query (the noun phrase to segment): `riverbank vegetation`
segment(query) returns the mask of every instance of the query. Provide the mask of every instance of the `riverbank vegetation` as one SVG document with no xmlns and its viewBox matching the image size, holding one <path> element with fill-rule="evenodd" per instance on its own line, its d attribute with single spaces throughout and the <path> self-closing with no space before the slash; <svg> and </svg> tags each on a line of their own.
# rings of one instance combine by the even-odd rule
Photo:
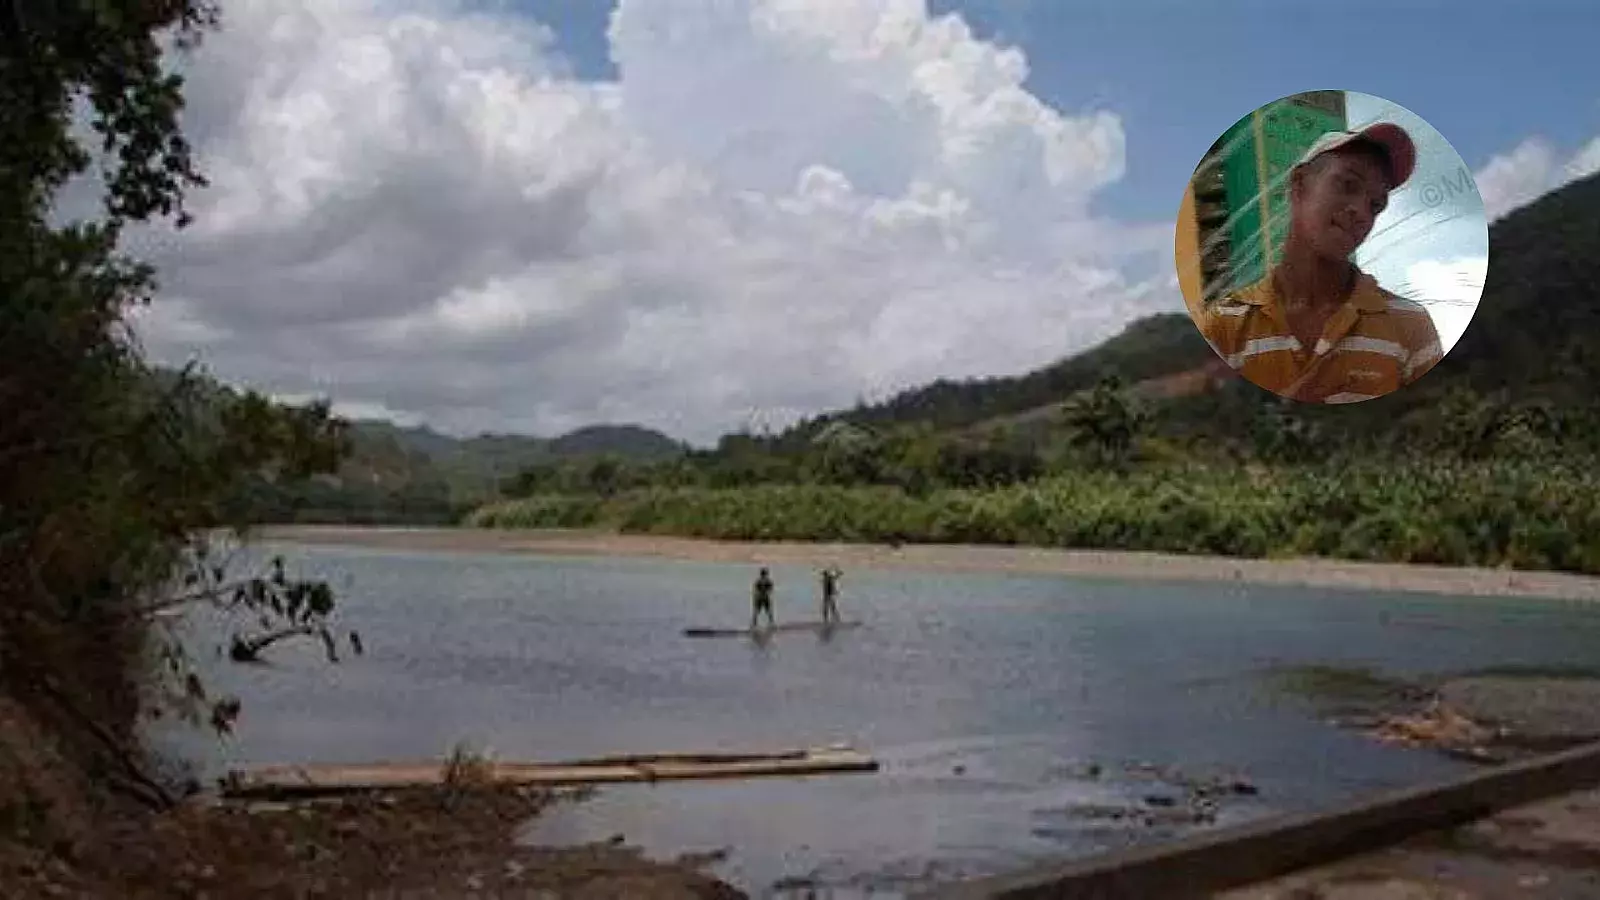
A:
<svg viewBox="0 0 1600 900">
<path fill-rule="evenodd" d="M 1501 219 L 1489 229 L 1493 265 L 1473 324 L 1445 360 L 1413 387 L 1360 404 L 1320 408 L 1288 403 L 1229 374 L 1182 313 L 1142 319 L 1102 346 L 1025 376 L 932 384 L 875 404 L 815 417 L 776 433 L 726 435 L 714 447 L 643 465 L 612 457 L 530 465 L 501 484 L 500 496 L 464 517 L 468 526 L 595 528 L 713 538 L 1018 544 L 1248 556 L 1313 555 L 1362 560 L 1551 569 L 1600 574 L 1596 465 L 1600 458 L 1600 409 L 1592 389 L 1600 375 L 1600 175 L 1571 184 Z"/>
<path fill-rule="evenodd" d="M 589 528 L 725 539 L 1019 544 L 1260 557 L 1313 555 L 1357 560 L 1550 569 L 1600 574 L 1600 495 L 1590 411 L 1484 399 L 1458 391 L 1397 421 L 1388 432 L 1338 428 L 1325 413 L 1263 404 L 1246 416 L 1214 397 L 1208 423 L 1239 419 L 1233 435 L 1183 433 L 1180 419 L 1127 409 L 1139 401 L 1107 383 L 1040 437 L 967 442 L 914 427 L 879 436 L 860 429 L 791 453 L 760 448 L 756 440 L 665 467 L 629 468 L 617 464 L 526 472 L 506 490 L 513 496 L 474 511 L 464 522 L 471 527 Z"/>
<path fill-rule="evenodd" d="M 1545 466 L 1508 460 L 1460 464 L 1389 463 L 1309 468 L 1164 467 L 1124 472 L 1090 470 L 986 489 L 942 488 L 918 495 L 899 487 L 848 487 L 811 484 L 777 484 L 738 488 L 649 488 L 608 496 L 542 495 L 490 505 L 467 518 L 470 526 L 517 528 L 608 528 L 628 532 L 726 539 L 1011 544 L 1261 557 L 1310 555 L 1360 560 L 1565 570 L 1600 574 L 1600 494 L 1593 469 L 1582 465 Z"/>
<path fill-rule="evenodd" d="M 726 438 L 718 448 L 667 464 L 629 467 L 616 462 L 527 470 L 505 487 L 509 498 L 480 508 L 464 520 L 472 528 L 591 528 L 724 539 L 1011 544 L 1261 557 L 1310 555 L 1354 560 L 1549 569 L 1600 574 L 1600 503 L 1596 417 L 1590 407 L 1476 392 L 1448 383 L 1428 398 L 1385 397 L 1376 411 L 1288 406 L 1245 383 L 1227 383 L 1202 395 L 1155 399 L 1110 377 L 1031 421 L 940 432 L 920 422 L 879 430 L 836 419 L 802 442 L 792 436 Z"/>
</svg>

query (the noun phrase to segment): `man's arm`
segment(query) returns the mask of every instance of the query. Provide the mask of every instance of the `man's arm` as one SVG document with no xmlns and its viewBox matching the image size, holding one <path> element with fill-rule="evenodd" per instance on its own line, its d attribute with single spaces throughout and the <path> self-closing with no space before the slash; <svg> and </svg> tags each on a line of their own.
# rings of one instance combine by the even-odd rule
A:
<svg viewBox="0 0 1600 900">
<path fill-rule="evenodd" d="M 1403 342 L 1410 354 L 1402 365 L 1402 385 L 1409 385 L 1427 373 L 1443 356 L 1443 349 L 1436 327 L 1424 309 L 1420 314 L 1405 316 L 1402 320 Z"/>
</svg>

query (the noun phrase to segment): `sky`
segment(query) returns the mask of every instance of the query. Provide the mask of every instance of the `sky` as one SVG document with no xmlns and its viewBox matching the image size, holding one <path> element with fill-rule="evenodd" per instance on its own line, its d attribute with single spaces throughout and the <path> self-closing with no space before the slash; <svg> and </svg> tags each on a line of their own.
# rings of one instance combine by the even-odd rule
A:
<svg viewBox="0 0 1600 900">
<path fill-rule="evenodd" d="M 1417 149 L 1415 171 L 1390 198 L 1389 204 L 1374 222 L 1372 230 L 1355 255 L 1356 263 L 1388 290 L 1419 302 L 1431 314 L 1446 354 L 1468 328 L 1483 291 L 1489 256 L 1487 210 L 1467 165 L 1445 136 L 1414 112 L 1384 98 L 1353 91 L 1346 94 L 1348 125 L 1357 129 L 1376 122 L 1391 122 L 1406 129 Z"/>
<path fill-rule="evenodd" d="M 1173 217 L 1195 163 L 1221 130 L 1262 103 L 1306 89 L 1342 89 L 1370 94 L 1421 118 L 1470 170 L 1489 219 L 1600 167 L 1600 77 L 1585 39 L 1600 21 L 1584 0 L 1529 0 L 1512 16 L 1490 3 L 1058 0 L 223 0 L 223 29 L 178 66 L 189 76 L 184 124 L 211 184 L 189 198 L 196 224 L 179 233 L 158 225 L 128 235 L 129 248 L 158 266 L 162 293 L 135 323 L 149 355 L 164 362 L 198 359 L 216 375 L 290 400 L 331 395 L 340 413 L 425 423 L 441 431 L 554 434 L 590 423 L 640 423 L 701 444 L 733 429 L 770 427 L 940 379 L 1021 373 L 1098 344 L 1141 315 L 1183 309 L 1172 261 Z M 1394 229 L 1409 247 L 1431 234 L 1433 271 L 1386 250 L 1374 259 L 1408 284 L 1473 296 L 1470 248 L 1431 212 Z"/>
</svg>

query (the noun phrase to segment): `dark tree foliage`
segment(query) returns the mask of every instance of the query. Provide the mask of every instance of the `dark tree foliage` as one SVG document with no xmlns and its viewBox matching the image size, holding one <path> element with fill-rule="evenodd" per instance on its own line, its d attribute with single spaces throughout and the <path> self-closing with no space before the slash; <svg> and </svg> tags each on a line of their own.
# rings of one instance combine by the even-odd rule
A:
<svg viewBox="0 0 1600 900">
<path fill-rule="evenodd" d="M 214 544 L 217 533 L 244 532 L 236 498 L 251 477 L 291 482 L 336 466 L 345 449 L 342 428 L 323 404 L 287 409 L 253 393 L 222 392 L 192 371 L 163 376 L 148 367 L 126 323 L 130 308 L 151 302 L 157 286 L 153 269 L 118 252 L 123 229 L 140 222 L 187 224 L 183 192 L 204 184 L 179 126 L 183 81 L 164 61 L 165 46 L 191 48 L 217 21 L 216 9 L 204 0 L 15 0 L 0 5 L 0 687 L 58 734 L 90 775 L 159 803 L 169 798 L 139 771 L 135 725 L 141 709 L 179 709 L 225 729 L 239 708 L 230 698 L 210 698 L 175 637 L 155 625 L 168 612 L 199 601 L 321 630 L 333 606 L 325 585 L 291 579 L 283 572 L 234 580 Z M 60 224 L 52 214 L 60 189 L 98 164 L 103 209 L 91 220 Z M 83 115 L 94 142 L 81 144 L 74 116 Z"/>
<path fill-rule="evenodd" d="M 1129 463 L 1138 441 L 1146 432 L 1150 423 L 1150 413 L 1124 387 L 1121 379 L 1114 375 L 1107 375 L 1089 391 L 1075 397 L 1065 405 L 1064 415 L 1072 443 L 1085 452 L 1094 465 L 1121 469 Z"/>
</svg>

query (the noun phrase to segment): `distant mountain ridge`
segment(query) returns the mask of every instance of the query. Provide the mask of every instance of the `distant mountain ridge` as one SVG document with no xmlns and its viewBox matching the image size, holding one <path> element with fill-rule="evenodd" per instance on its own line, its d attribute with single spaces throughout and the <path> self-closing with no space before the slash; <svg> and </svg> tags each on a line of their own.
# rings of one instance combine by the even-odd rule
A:
<svg viewBox="0 0 1600 900">
<path fill-rule="evenodd" d="M 608 460 L 622 463 L 649 464 L 682 458 L 689 448 L 661 433 L 637 425 L 603 425 L 586 427 L 551 438 L 509 434 L 484 434 L 459 439 L 424 426 L 407 426 L 384 420 L 347 420 L 350 452 L 336 472 L 296 486 L 255 486 L 256 513 L 265 521 L 320 521 L 380 524 L 442 524 L 456 521 L 468 510 L 498 496 L 507 480 L 532 467 L 551 464 L 583 464 Z"/>
<path fill-rule="evenodd" d="M 493 493 L 501 481 L 533 465 L 591 458 L 611 457 L 625 462 L 648 463 L 681 458 L 687 451 L 686 445 L 652 429 L 634 425 L 591 425 L 551 438 L 524 435 L 486 433 L 464 438 L 451 437 L 425 426 L 402 426 L 386 420 L 352 420 L 353 454 L 346 464 L 347 475 L 357 477 L 387 468 L 403 472 L 394 482 L 440 479 L 447 485 L 452 496 L 479 497 Z M 398 459 L 409 460 L 409 466 L 394 466 Z"/>
</svg>

